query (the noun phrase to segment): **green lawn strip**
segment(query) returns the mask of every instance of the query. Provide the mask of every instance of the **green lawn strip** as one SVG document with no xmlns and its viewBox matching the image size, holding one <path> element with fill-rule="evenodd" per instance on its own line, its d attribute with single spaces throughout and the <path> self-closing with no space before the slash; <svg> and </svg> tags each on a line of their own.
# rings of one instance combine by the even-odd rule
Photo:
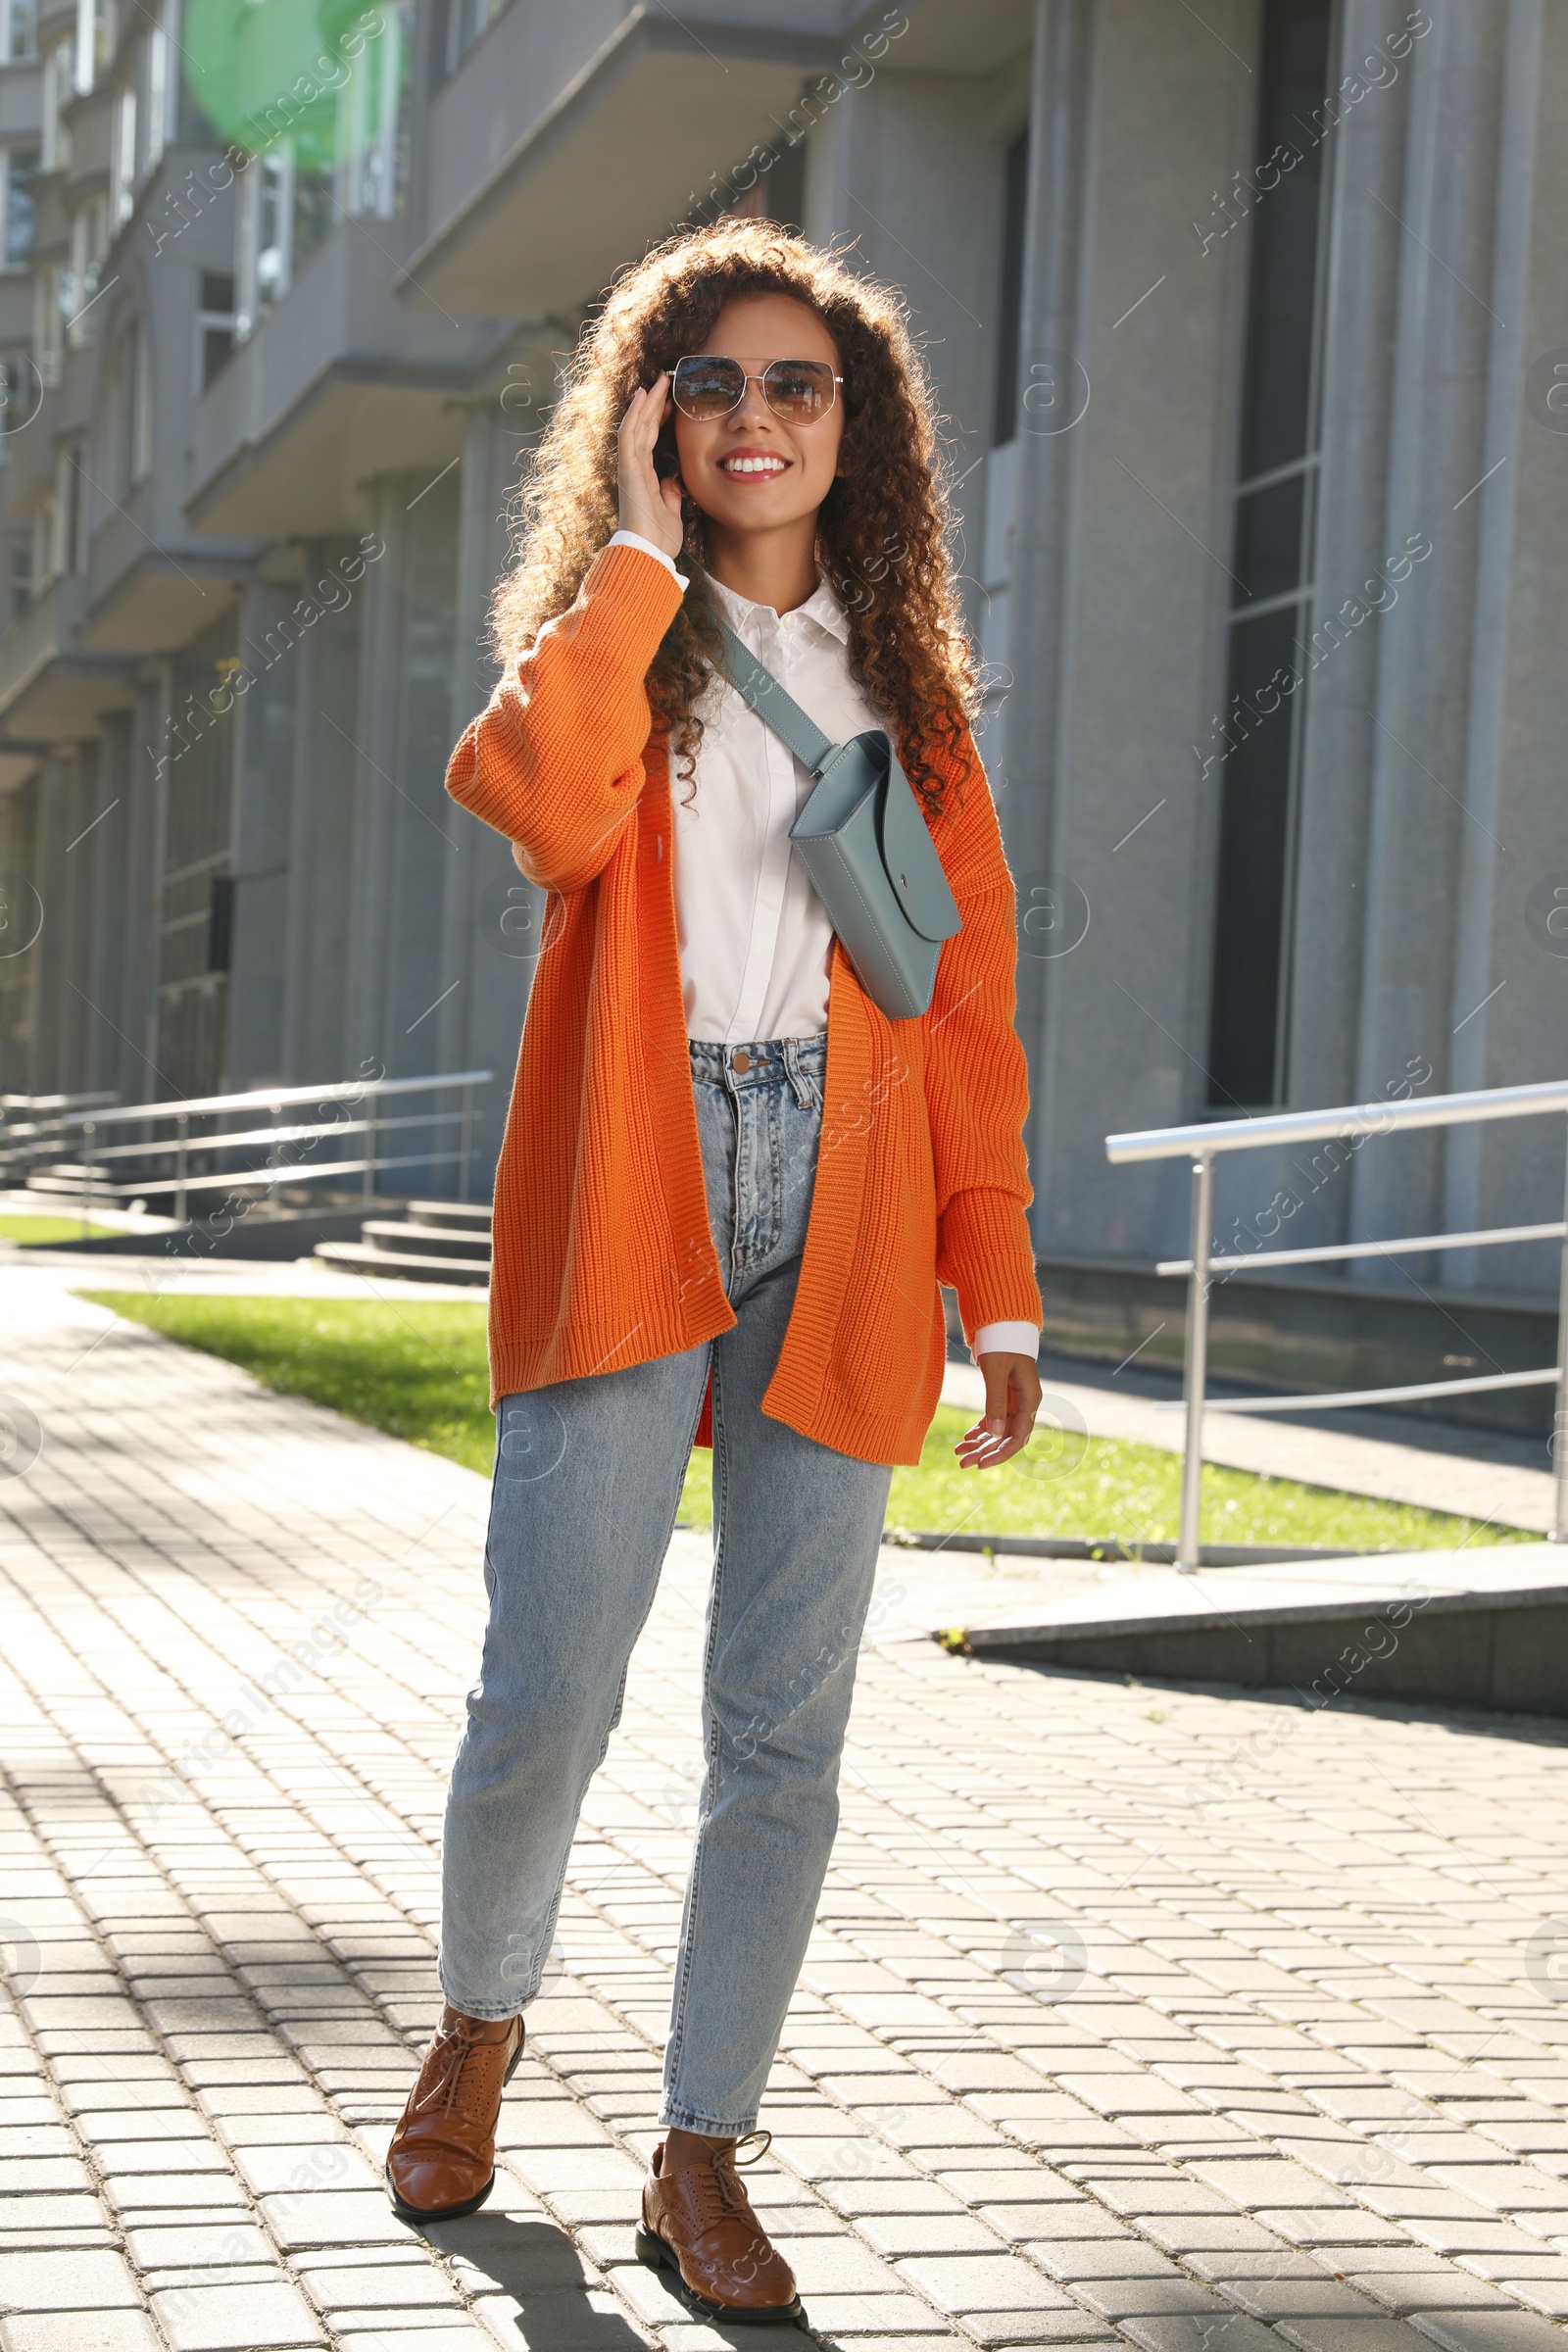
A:
<svg viewBox="0 0 1568 2352">
<path fill-rule="evenodd" d="M 84 1229 L 81 1218 L 35 1215 L 24 1213 L 0 1215 L 0 1238 L 25 1246 L 40 1247 L 80 1240 L 106 1238 L 119 1229 L 89 1223 Z"/>
<path fill-rule="evenodd" d="M 305 1396 L 488 1475 L 493 1456 L 483 1304 L 169 1297 L 97 1291 L 83 1295 L 171 1338 L 239 1364 L 273 1391 Z M 959 1533 L 1115 1538 L 1126 1544 L 1170 1539 L 1176 1526 L 1181 1457 L 1151 1446 L 1092 1438 L 1084 1450 L 1049 1437 L 997 1472 L 960 1471 L 951 1450 L 974 1415 L 942 1405 L 927 1436 L 920 1465 L 894 1471 L 888 1515 L 892 1527 Z M 1219 1467 L 1204 1476 L 1203 1540 L 1242 1544 L 1338 1544 L 1360 1549 L 1417 1550 L 1533 1540 L 1528 1532 Z M 679 1515 L 695 1525 L 710 1520 L 710 1455 L 693 1452 Z"/>
</svg>

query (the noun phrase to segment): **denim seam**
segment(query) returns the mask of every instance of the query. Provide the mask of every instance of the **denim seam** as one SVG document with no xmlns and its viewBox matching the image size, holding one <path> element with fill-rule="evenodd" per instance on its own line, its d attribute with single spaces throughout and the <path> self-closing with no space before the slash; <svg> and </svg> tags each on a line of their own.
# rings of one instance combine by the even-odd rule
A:
<svg viewBox="0 0 1568 2352">
<path fill-rule="evenodd" d="M 720 1736 L 716 1712 L 710 1707 L 709 1694 L 712 1667 L 719 1640 L 728 1515 L 728 1450 L 722 1399 L 722 1380 L 716 1349 L 711 1350 L 711 1431 L 714 1471 L 714 1550 L 709 1631 L 703 1665 L 703 1702 L 710 1721 L 711 1744 L 705 1781 L 704 1807 L 697 1823 L 685 1909 L 687 1932 L 682 1934 L 676 1979 L 672 1993 L 670 2032 L 666 2048 L 665 2078 L 671 2090 L 678 2075 L 683 2050 L 686 2001 L 696 1943 L 704 1853 L 703 1827 L 717 1792 L 714 1785 Z"/>
</svg>

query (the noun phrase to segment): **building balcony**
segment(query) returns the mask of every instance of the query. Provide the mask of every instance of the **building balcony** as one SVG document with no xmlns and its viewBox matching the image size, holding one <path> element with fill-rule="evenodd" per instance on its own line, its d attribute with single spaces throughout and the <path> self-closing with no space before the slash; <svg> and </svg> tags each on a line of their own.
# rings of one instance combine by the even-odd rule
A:
<svg viewBox="0 0 1568 2352">
<path fill-rule="evenodd" d="M 0 345 L 13 352 L 31 344 L 33 326 L 33 296 L 31 275 L 27 269 L 0 270 Z"/>
<path fill-rule="evenodd" d="M 290 289 L 196 402 L 192 428 L 194 452 L 186 514 L 201 530 L 277 539 L 364 531 L 372 519 L 368 482 L 389 470 L 438 473 L 462 453 L 465 419 L 456 400 L 506 336 L 495 325 L 412 316 L 394 297 L 390 281 L 408 236 L 404 222 L 341 220 L 303 268 Z"/>
<path fill-rule="evenodd" d="M 134 696 L 134 663 L 123 659 L 82 651 L 77 637 L 89 586 L 84 576 L 69 575 L 56 579 L 0 637 L 0 760 L 31 763 L 54 742 L 90 736 L 108 711 L 131 708 Z M 7 779 L 0 769 L 0 789 Z"/>
<path fill-rule="evenodd" d="M 36 63 L 0 66 L 0 141 L 7 143 L 36 143 L 40 136 L 41 113 L 41 71 Z"/>
<path fill-rule="evenodd" d="M 175 651 L 227 611 L 251 571 L 258 549 L 252 542 L 191 544 L 191 531 L 156 471 L 118 501 L 109 502 L 89 544 L 85 603 L 77 624 L 77 641 L 83 651 L 97 655 L 151 656 Z"/>
<path fill-rule="evenodd" d="M 748 7 L 706 9 L 698 32 L 664 14 L 640 9 L 616 23 L 619 12 L 601 6 L 559 10 L 543 0 L 513 0 L 435 97 L 429 123 L 428 235 L 397 277 L 397 290 L 412 308 L 473 318 L 536 318 L 573 311 L 645 244 L 651 226 L 680 220 L 714 182 L 746 170 L 753 146 L 780 140 L 808 81 L 831 71 L 847 44 L 836 29 L 844 12 L 815 0 L 763 24 Z M 519 130 L 519 118 L 536 92 L 538 109 Z"/>
</svg>

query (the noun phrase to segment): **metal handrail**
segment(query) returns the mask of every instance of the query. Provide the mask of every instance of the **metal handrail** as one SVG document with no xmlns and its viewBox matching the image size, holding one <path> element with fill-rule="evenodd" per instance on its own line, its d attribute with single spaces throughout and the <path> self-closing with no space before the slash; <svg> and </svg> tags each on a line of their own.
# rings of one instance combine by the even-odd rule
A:
<svg viewBox="0 0 1568 2352">
<path fill-rule="evenodd" d="M 1200 1565 L 1200 1527 L 1204 1409 L 1249 1413 L 1325 1410 L 1533 1386 L 1555 1385 L 1552 1542 L 1568 1543 L 1568 1173 L 1562 1221 L 1444 1235 L 1425 1235 L 1240 1256 L 1212 1255 L 1213 1158 L 1223 1152 L 1337 1138 L 1371 1137 L 1396 1131 L 1568 1111 L 1568 1081 L 1116 1134 L 1105 1138 L 1106 1156 L 1115 1165 L 1190 1155 L 1193 1169 L 1189 1256 L 1156 1263 L 1161 1276 L 1186 1275 L 1189 1287 L 1181 1406 L 1186 1419 L 1176 1569 L 1190 1575 Z M 1491 1247 L 1538 1239 L 1561 1240 L 1557 1363 L 1544 1369 L 1386 1388 L 1264 1399 L 1208 1399 L 1206 1388 L 1209 1291 L 1214 1274 L 1474 1247 Z"/>
<path fill-rule="evenodd" d="M 1219 1152 L 1356 1135 L 1376 1135 L 1403 1128 L 1424 1128 L 1568 1109 L 1568 1081 L 1338 1107 L 1303 1113 L 1287 1113 L 1110 1135 L 1104 1141 L 1112 1164 Z"/>
<path fill-rule="evenodd" d="M 85 1226 L 95 1194 L 113 1197 L 172 1192 L 174 1217 L 185 1219 L 188 1195 L 227 1188 L 237 1191 L 359 1174 L 367 1200 L 372 1198 L 375 1171 L 457 1159 L 460 1163 L 459 1198 L 466 1202 L 470 1192 L 475 1089 L 492 1079 L 488 1069 L 403 1078 L 363 1078 L 318 1085 L 270 1088 L 197 1099 L 85 1108 L 9 1134 L 0 1128 L 0 1165 L 22 1155 L 35 1164 L 50 1150 L 79 1138 L 80 1161 L 61 1170 L 79 1180 Z M 377 1150 L 377 1137 L 404 1127 L 432 1128 L 459 1123 L 461 1149 L 387 1157 Z M 309 1165 L 302 1159 L 278 1160 L 280 1149 L 362 1133 L 368 1143 L 363 1156 Z M 462 1090 L 458 1109 L 387 1118 L 378 1109 L 382 1098 Z M 270 1160 L 262 1167 L 200 1175 L 190 1173 L 191 1153 L 213 1155 L 266 1148 Z M 104 1162 L 172 1155 L 175 1172 L 168 1177 L 145 1174 L 120 1185 L 99 1174 Z M 101 1146 L 99 1128 L 126 1123 L 172 1123 L 174 1135 L 150 1142 Z M 332 1104 L 366 1104 L 366 1116 L 280 1124 L 281 1110 L 306 1102 L 322 1111 Z M 264 1108 L 270 1112 L 270 1126 L 190 1135 L 192 1119 L 222 1119 Z"/>
<path fill-rule="evenodd" d="M 480 1084 L 494 1077 L 489 1069 L 408 1078 L 358 1079 L 314 1086 L 269 1088 L 193 1100 L 182 1099 L 65 1114 L 58 1123 L 64 1126 L 226 1114 L 243 1109 L 288 1105 L 307 1102 L 319 1102 Z"/>
</svg>

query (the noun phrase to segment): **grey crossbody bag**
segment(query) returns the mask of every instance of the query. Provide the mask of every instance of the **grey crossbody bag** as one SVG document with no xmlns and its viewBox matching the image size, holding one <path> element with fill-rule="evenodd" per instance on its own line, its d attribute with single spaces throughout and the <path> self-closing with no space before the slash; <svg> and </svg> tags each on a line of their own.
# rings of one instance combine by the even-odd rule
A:
<svg viewBox="0 0 1568 2352">
<path fill-rule="evenodd" d="M 730 628 L 721 622 L 727 678 L 748 705 L 817 780 L 789 833 L 864 990 L 890 1021 L 919 1017 L 931 1004 L 941 945 L 960 929 L 961 917 L 918 805 L 885 730 L 868 730 L 841 746 L 831 742 Z"/>
</svg>

